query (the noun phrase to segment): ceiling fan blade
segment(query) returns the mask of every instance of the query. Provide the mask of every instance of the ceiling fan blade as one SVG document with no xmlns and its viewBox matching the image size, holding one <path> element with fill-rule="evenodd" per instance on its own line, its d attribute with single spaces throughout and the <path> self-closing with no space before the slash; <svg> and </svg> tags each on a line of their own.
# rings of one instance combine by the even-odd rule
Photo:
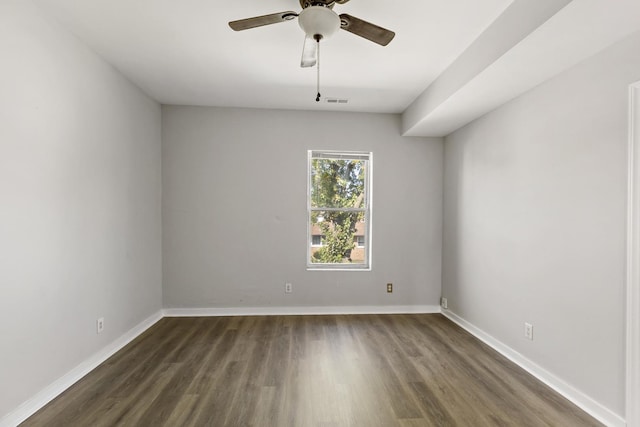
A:
<svg viewBox="0 0 640 427">
<path fill-rule="evenodd" d="M 341 14 L 340 17 L 342 29 L 367 39 L 383 46 L 388 45 L 395 36 L 394 32 L 346 14 Z"/>
<path fill-rule="evenodd" d="M 317 64 L 317 42 L 313 38 L 306 36 L 304 41 L 303 48 L 301 63 L 301 67 L 305 68 L 312 67 Z"/>
<path fill-rule="evenodd" d="M 298 14 L 292 11 L 283 12 L 243 19 L 229 22 L 229 26 L 234 30 L 239 31 L 258 27 L 282 22 L 294 19 Z"/>
</svg>

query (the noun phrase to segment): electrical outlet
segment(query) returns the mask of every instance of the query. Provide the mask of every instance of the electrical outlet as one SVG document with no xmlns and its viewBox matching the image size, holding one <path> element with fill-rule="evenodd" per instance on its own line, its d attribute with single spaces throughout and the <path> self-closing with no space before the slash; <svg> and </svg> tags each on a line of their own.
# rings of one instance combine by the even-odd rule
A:
<svg viewBox="0 0 640 427">
<path fill-rule="evenodd" d="M 290 283 L 285 283 L 285 293 L 292 293 L 292 284 Z"/>
<path fill-rule="evenodd" d="M 447 298 L 443 297 L 441 299 L 441 307 L 445 309 L 448 309 L 448 303 Z"/>
<path fill-rule="evenodd" d="M 391 283 L 387 283 L 387 293 L 392 293 L 393 291 L 393 284 Z"/>
<path fill-rule="evenodd" d="M 533 340 L 533 325 L 525 322 L 525 338 L 530 339 L 528 340 Z"/>
<path fill-rule="evenodd" d="M 102 318 L 97 319 L 96 324 L 97 335 L 104 331 L 104 318 L 100 317 Z"/>
</svg>

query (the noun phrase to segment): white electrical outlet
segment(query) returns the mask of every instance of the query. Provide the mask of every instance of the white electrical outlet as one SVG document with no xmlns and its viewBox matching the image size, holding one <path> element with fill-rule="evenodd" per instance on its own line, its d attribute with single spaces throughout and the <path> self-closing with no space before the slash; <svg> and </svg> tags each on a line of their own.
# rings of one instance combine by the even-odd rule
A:
<svg viewBox="0 0 640 427">
<path fill-rule="evenodd" d="M 290 283 L 285 283 L 285 293 L 292 293 L 292 284 Z"/>
<path fill-rule="evenodd" d="M 100 334 L 104 329 L 104 318 L 100 317 L 102 318 L 97 319 L 96 324 L 97 334 Z"/>
<path fill-rule="evenodd" d="M 525 338 L 530 339 L 528 340 L 533 340 L 533 325 L 525 322 Z"/>
<path fill-rule="evenodd" d="M 447 298 L 443 297 L 441 299 L 441 304 L 442 308 L 447 309 L 448 309 L 448 305 Z"/>
</svg>

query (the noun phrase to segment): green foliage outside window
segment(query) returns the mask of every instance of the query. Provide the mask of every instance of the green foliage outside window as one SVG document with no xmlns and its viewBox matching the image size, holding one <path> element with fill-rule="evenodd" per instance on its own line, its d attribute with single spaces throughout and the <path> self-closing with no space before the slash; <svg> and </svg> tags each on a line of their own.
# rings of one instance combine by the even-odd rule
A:
<svg viewBox="0 0 640 427">
<path fill-rule="evenodd" d="M 311 160 L 311 208 L 310 215 L 311 227 L 318 226 L 322 231 L 323 238 L 322 247 L 316 250 L 311 256 L 311 263 L 351 263 L 351 251 L 355 248 L 356 244 L 354 240 L 357 224 L 365 220 L 365 192 L 366 160 L 316 158 Z"/>
</svg>

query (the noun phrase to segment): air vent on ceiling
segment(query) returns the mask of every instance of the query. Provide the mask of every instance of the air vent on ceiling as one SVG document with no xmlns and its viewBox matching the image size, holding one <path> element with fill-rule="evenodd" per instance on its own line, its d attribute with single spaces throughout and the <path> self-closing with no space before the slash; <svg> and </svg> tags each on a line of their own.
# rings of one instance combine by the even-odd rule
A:
<svg viewBox="0 0 640 427">
<path fill-rule="evenodd" d="M 325 98 L 326 102 L 330 104 L 346 104 L 348 103 L 348 99 L 334 98 Z"/>
</svg>

